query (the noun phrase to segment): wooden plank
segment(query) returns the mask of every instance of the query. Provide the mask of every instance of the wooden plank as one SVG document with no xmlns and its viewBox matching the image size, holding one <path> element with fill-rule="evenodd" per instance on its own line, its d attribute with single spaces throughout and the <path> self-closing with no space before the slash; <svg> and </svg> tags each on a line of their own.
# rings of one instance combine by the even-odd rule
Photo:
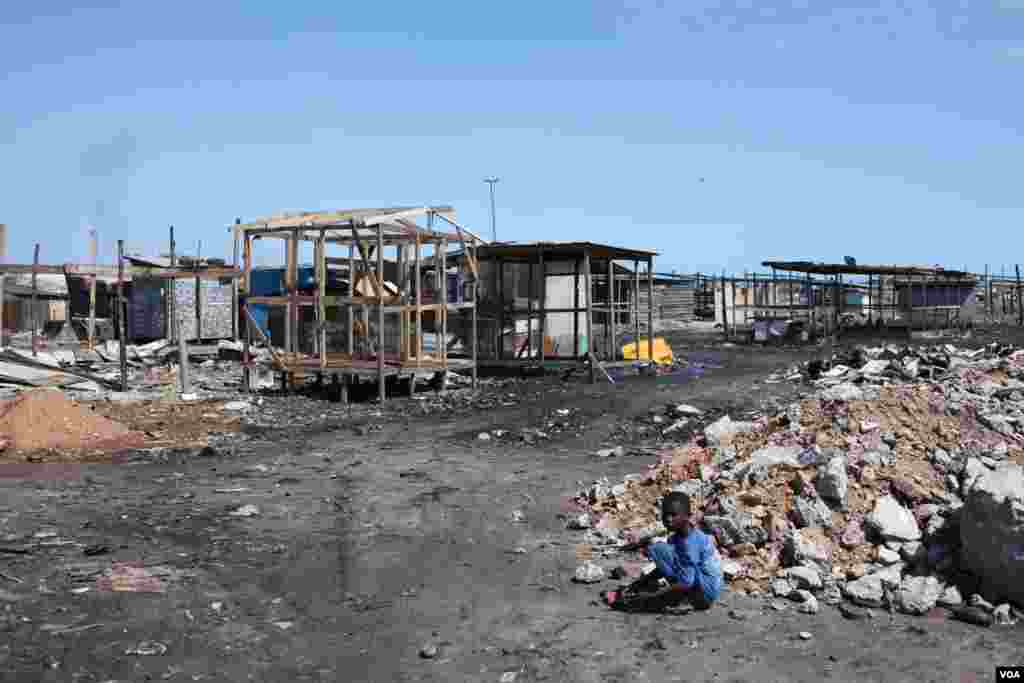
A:
<svg viewBox="0 0 1024 683">
<path fill-rule="evenodd" d="M 469 235 L 478 243 L 487 244 L 487 241 L 464 226 L 462 226 L 447 216 L 442 213 L 437 212 L 433 212 L 434 214 L 454 227 L 459 231 L 463 232 Z"/>
<path fill-rule="evenodd" d="M 382 296 L 382 288 L 373 274 L 373 269 L 370 264 L 367 249 L 359 238 L 356 227 L 352 225 L 351 230 L 354 237 L 354 242 L 365 269 L 361 276 L 364 277 L 369 277 L 376 297 Z M 358 281 L 353 284 L 352 290 L 353 296 L 357 291 Z M 378 234 L 378 242 L 382 249 L 381 238 Z M 382 271 L 379 275 L 383 277 Z"/>
<path fill-rule="evenodd" d="M 284 368 L 284 363 L 281 357 L 275 350 L 269 339 L 253 318 L 247 306 L 243 307 L 250 330 L 254 329 L 269 351 L 275 363 Z M 247 338 L 246 343 L 246 350 L 248 348 L 249 342 Z M 248 350 L 244 353 L 248 355 Z M 248 359 L 245 364 L 248 364 Z"/>
<path fill-rule="evenodd" d="M 232 282 L 232 337 L 236 343 L 239 339 L 239 314 L 238 305 L 239 283 L 236 277 Z M 236 270 L 239 266 L 239 233 L 236 228 L 233 232 L 233 254 L 232 265 Z M 235 225 L 240 224 L 240 218 L 235 218 Z"/>
</svg>

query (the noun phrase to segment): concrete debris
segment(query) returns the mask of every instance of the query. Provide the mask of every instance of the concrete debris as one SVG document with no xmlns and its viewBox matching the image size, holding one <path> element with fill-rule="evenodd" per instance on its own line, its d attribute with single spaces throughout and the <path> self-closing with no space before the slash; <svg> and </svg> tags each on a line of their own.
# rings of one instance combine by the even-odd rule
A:
<svg viewBox="0 0 1024 683">
<path fill-rule="evenodd" d="M 871 513 L 867 517 L 866 522 L 880 537 L 887 540 L 912 541 L 920 540 L 921 533 L 913 514 L 899 503 L 895 498 L 890 495 L 878 499 Z"/>
<path fill-rule="evenodd" d="M 567 527 L 572 530 L 584 530 L 592 527 L 592 521 L 590 515 L 587 513 L 581 513 L 572 517 L 571 517 Z"/>
<path fill-rule="evenodd" d="M 229 515 L 237 517 L 252 517 L 260 515 L 260 510 L 256 505 L 250 504 L 245 504 L 229 512 Z"/>
<path fill-rule="evenodd" d="M 944 595 L 944 587 L 935 576 L 914 576 L 905 578 L 902 582 L 899 594 L 899 608 L 901 612 L 913 615 L 923 615 L 936 606 L 938 599 Z"/>
<path fill-rule="evenodd" d="M 605 571 L 601 566 L 591 561 L 586 561 L 577 568 L 574 575 L 574 581 L 587 584 L 600 582 L 604 580 L 606 576 Z"/>
<path fill-rule="evenodd" d="M 954 584 L 950 586 L 947 586 L 936 602 L 937 605 L 945 607 L 958 607 L 963 604 L 963 600 L 960 591 Z"/>
<path fill-rule="evenodd" d="M 670 419 L 688 418 L 686 443 L 657 450 L 658 462 L 622 483 L 600 482 L 581 491 L 575 500 L 591 514 L 595 528 L 610 529 L 629 540 L 657 523 L 659 498 L 668 490 L 686 490 L 698 503 L 704 530 L 717 538 L 732 587 L 786 597 L 801 589 L 826 602 L 846 600 L 867 607 L 890 607 L 914 614 L 962 603 L 956 577 L 965 569 L 982 579 L 982 590 L 996 600 L 1021 600 L 1010 593 L 1007 577 L 1024 575 L 1021 520 L 1009 512 L 1021 504 L 1018 462 L 1024 462 L 1024 357 L 994 346 L 969 352 L 949 346 L 908 349 L 892 345 L 837 354 L 831 363 L 809 363 L 798 373 L 778 373 L 777 381 L 809 381 L 817 388 L 798 402 L 769 412 L 717 417 L 702 429 L 692 429 L 708 416 L 670 405 L 665 412 Z"/>
<path fill-rule="evenodd" d="M 836 456 L 831 459 L 823 466 L 819 467 L 815 484 L 819 495 L 824 499 L 835 504 L 841 508 L 845 506 L 848 488 L 847 461 L 845 456 Z"/>
<path fill-rule="evenodd" d="M 856 604 L 867 607 L 879 607 L 883 606 L 884 590 L 882 584 L 881 578 L 876 575 L 869 575 L 846 584 L 843 590 L 846 597 Z"/>
<path fill-rule="evenodd" d="M 817 570 L 806 566 L 799 566 L 786 569 L 783 575 L 800 589 L 804 589 L 817 590 L 823 587 L 823 583 L 821 577 Z"/>
</svg>

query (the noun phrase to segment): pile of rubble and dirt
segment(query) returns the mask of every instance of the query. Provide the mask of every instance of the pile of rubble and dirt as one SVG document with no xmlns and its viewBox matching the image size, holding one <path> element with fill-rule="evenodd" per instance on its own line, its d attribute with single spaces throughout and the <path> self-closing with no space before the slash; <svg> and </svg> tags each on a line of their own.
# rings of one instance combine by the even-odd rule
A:
<svg viewBox="0 0 1024 683">
<path fill-rule="evenodd" d="M 947 346 L 927 349 L 860 348 L 828 363 L 812 362 L 782 373 L 787 379 L 797 375 L 814 386 L 812 394 L 775 414 L 748 421 L 734 421 L 727 416 L 705 425 L 698 408 L 670 405 L 665 420 L 703 425 L 685 445 L 661 451 L 660 462 L 620 483 L 598 481 L 578 493 L 569 527 L 586 531 L 586 544 L 624 575 L 635 575 L 644 564 L 624 553 L 622 544 L 667 534 L 659 521 L 659 500 L 670 489 L 694 495 L 705 529 L 714 536 L 723 555 L 723 569 L 733 589 L 791 599 L 808 613 L 818 610 L 818 599 L 840 606 L 850 618 L 866 615 L 859 607 L 885 607 L 911 614 L 926 614 L 938 606 L 952 609 L 958 618 L 978 624 L 1011 623 L 1022 614 L 1010 604 L 1024 605 L 1024 466 L 1024 350 L 996 345 L 970 351 Z M 584 581 L 600 579 L 604 564 L 590 563 L 579 569 Z"/>
<path fill-rule="evenodd" d="M 0 437 L 5 445 L 5 451 L 26 452 L 57 450 L 65 452 L 98 451 L 142 446 L 146 435 L 132 430 L 120 423 L 109 419 L 71 401 L 58 389 L 39 389 L 26 392 L 0 406 Z"/>
</svg>

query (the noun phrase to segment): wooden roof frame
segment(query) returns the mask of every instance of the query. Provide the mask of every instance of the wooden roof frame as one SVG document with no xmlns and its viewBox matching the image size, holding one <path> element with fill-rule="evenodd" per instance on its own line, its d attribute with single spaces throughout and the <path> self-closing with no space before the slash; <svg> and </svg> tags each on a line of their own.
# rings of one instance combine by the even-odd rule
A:
<svg viewBox="0 0 1024 683">
<path fill-rule="evenodd" d="M 830 264 L 805 261 L 765 261 L 760 265 L 777 270 L 809 274 L 828 275 L 840 275 L 844 274 L 857 275 L 927 276 L 944 278 L 965 279 L 975 278 L 974 274 L 963 271 L 938 268 L 926 268 L 906 266 Z"/>
</svg>

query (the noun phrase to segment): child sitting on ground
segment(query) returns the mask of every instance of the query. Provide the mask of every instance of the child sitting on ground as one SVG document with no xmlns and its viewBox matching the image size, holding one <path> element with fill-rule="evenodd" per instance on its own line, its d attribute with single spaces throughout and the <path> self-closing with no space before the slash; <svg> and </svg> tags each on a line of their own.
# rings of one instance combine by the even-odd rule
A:
<svg viewBox="0 0 1024 683">
<path fill-rule="evenodd" d="M 720 558 L 712 538 L 694 526 L 690 496 L 681 492 L 671 492 L 664 497 L 662 503 L 662 519 L 666 528 L 674 532 L 667 543 L 657 543 L 646 546 L 646 555 L 656 564 L 656 569 L 636 581 L 621 595 L 616 595 L 611 601 L 612 607 L 652 609 L 688 602 L 698 609 L 707 609 L 719 598 L 723 583 Z"/>
</svg>

